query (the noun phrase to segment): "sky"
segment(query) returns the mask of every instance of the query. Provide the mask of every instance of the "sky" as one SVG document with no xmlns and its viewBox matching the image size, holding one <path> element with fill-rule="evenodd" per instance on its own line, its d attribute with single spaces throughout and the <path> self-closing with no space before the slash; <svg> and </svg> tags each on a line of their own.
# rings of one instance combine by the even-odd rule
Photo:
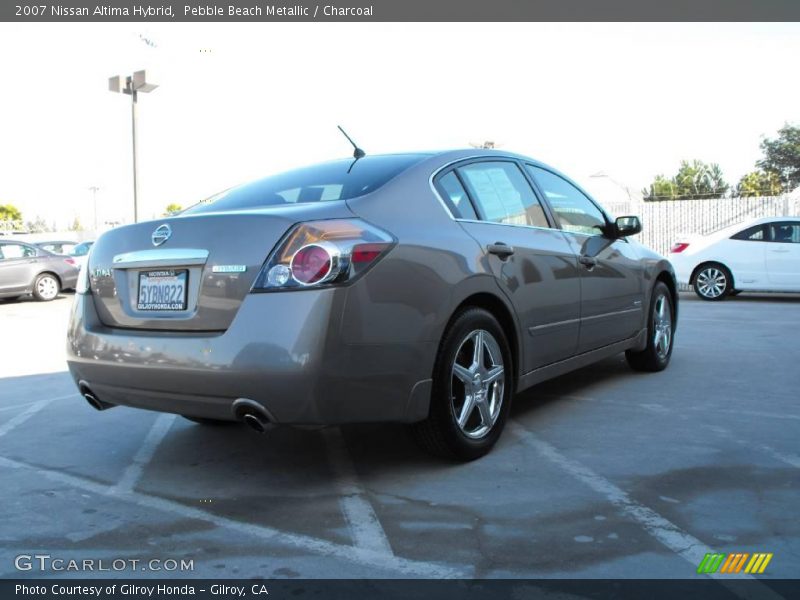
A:
<svg viewBox="0 0 800 600">
<path fill-rule="evenodd" d="M 800 81 L 795 72 L 800 50 L 800 24 L 581 24 L 515 23 L 481 24 L 292 23 L 143 24 L 3 23 L 0 30 L 0 203 L 17 205 L 27 220 L 40 216 L 62 228 L 77 217 L 90 229 L 96 216 L 90 186 L 97 186 L 97 222 L 133 220 L 130 97 L 108 92 L 107 78 L 145 68 L 157 90 L 140 96 L 138 107 L 140 220 L 160 217 L 169 203 L 187 206 L 229 186 L 293 167 L 350 155 L 352 149 L 335 127 L 340 123 L 368 153 L 458 148 L 492 139 L 503 149 L 525 154 L 557 167 L 585 185 L 602 202 L 620 201 L 626 186 L 638 191 L 660 173 L 672 176 L 683 158 L 717 162 L 731 184 L 755 166 L 762 136 L 773 137 L 784 123 L 800 123 Z"/>
</svg>

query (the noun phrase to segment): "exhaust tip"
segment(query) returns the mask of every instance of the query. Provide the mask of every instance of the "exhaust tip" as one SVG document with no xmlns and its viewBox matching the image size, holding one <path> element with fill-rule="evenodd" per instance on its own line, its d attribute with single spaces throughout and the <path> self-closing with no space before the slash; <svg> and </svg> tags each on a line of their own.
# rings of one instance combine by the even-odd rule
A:
<svg viewBox="0 0 800 600">
<path fill-rule="evenodd" d="M 274 427 L 275 421 L 266 409 L 260 404 L 250 399 L 240 398 L 233 403 L 231 408 L 235 419 L 242 422 L 255 431 L 263 434 Z"/>
<path fill-rule="evenodd" d="M 99 400 L 86 384 L 82 383 L 79 387 L 79 391 L 90 406 L 99 411 L 103 411 L 116 405 Z"/>
<path fill-rule="evenodd" d="M 263 423 L 261 419 L 252 413 L 244 414 L 243 422 L 248 426 L 255 431 L 259 433 L 265 433 L 267 430 L 267 424 Z"/>
</svg>

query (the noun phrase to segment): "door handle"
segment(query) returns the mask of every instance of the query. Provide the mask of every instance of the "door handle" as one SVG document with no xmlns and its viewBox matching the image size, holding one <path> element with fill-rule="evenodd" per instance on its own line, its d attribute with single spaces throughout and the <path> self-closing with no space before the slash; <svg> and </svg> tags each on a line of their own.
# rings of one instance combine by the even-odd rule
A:
<svg viewBox="0 0 800 600">
<path fill-rule="evenodd" d="M 508 256 L 513 255 L 515 251 L 513 247 L 506 244 L 502 242 L 495 242 L 497 243 L 487 245 L 487 250 L 490 254 L 494 254 L 502 259 L 506 259 Z"/>
<path fill-rule="evenodd" d="M 776 253 L 788 253 L 790 249 L 786 248 L 773 248 L 772 250 L 771 248 L 771 252 Z"/>
<path fill-rule="evenodd" d="M 587 256 L 580 256 L 578 260 L 583 265 L 589 269 L 594 268 L 597 264 L 597 259 L 593 257 Z"/>
</svg>

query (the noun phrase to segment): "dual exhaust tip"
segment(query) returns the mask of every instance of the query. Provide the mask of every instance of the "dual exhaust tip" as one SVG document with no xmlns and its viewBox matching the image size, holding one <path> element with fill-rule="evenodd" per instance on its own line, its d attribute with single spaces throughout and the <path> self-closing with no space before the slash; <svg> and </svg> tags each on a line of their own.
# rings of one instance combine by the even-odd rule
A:
<svg viewBox="0 0 800 600">
<path fill-rule="evenodd" d="M 233 403 L 232 408 L 234 416 L 237 420 L 242 422 L 253 430 L 259 433 L 265 433 L 274 427 L 274 420 L 264 407 L 256 402 L 248 399 L 238 399 Z M 79 388 L 80 392 L 90 406 L 99 411 L 103 411 L 116 405 L 100 400 L 85 383 L 80 383 Z"/>
</svg>

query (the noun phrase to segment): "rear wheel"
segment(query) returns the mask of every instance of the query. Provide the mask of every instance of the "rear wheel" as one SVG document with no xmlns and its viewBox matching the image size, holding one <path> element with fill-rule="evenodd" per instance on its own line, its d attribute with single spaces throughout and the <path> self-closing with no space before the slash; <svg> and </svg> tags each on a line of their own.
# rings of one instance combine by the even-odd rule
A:
<svg viewBox="0 0 800 600">
<path fill-rule="evenodd" d="M 491 313 L 479 308 L 469 308 L 460 313 L 454 320 L 445 334 L 436 360 L 429 416 L 425 421 L 412 425 L 412 433 L 422 447 L 433 454 L 466 461 L 478 458 L 488 453 L 500 436 L 510 408 L 513 384 L 511 354 L 506 337 L 500 325 Z"/>
<path fill-rule="evenodd" d="M 723 265 L 716 263 L 709 263 L 701 266 L 697 271 L 694 278 L 693 285 L 694 291 L 701 299 L 709 301 L 718 301 L 723 299 L 733 291 L 733 279 L 729 270 Z"/>
<path fill-rule="evenodd" d="M 668 287 L 664 283 L 659 281 L 654 287 L 650 305 L 647 334 L 648 340 L 646 348 L 641 351 L 626 351 L 626 358 L 629 364 L 634 370 L 654 372 L 661 371 L 668 366 L 672 352 L 674 333 L 674 314 L 672 297 Z"/>
<path fill-rule="evenodd" d="M 37 301 L 50 301 L 56 298 L 60 291 L 60 283 L 57 277 L 50 273 L 42 273 L 36 279 L 33 288 L 33 295 Z"/>
</svg>

